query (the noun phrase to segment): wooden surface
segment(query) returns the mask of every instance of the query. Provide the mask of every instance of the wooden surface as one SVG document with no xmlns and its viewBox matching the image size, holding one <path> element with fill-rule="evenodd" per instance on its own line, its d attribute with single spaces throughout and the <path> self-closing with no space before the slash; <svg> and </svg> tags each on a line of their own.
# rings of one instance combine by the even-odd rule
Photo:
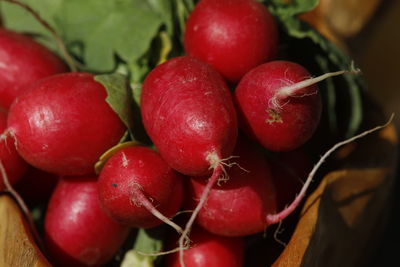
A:
<svg viewBox="0 0 400 267">
<path fill-rule="evenodd" d="M 0 194 L 0 267 L 49 267 L 51 266 L 47 261 L 34 242 L 27 223 L 19 207 L 13 199 L 7 194 Z"/>
</svg>

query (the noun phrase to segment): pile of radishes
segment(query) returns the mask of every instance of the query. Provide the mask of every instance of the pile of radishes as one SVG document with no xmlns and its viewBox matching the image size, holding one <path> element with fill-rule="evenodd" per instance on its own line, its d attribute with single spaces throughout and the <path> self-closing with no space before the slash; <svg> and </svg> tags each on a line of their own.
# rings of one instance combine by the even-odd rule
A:
<svg viewBox="0 0 400 267">
<path fill-rule="evenodd" d="M 314 134 L 321 116 L 322 102 L 316 83 L 323 78 L 311 78 L 311 74 L 298 63 L 277 59 L 279 42 L 277 25 L 266 7 L 255 0 L 202 0 L 197 5 L 187 21 L 183 44 L 187 55 L 172 58 L 154 68 L 146 77 L 142 85 L 140 108 L 143 125 L 154 146 L 135 144 L 117 146 L 126 134 L 127 127 L 106 101 L 107 93 L 103 85 L 94 80 L 94 74 L 69 72 L 61 59 L 29 37 L 0 28 L 0 125 L 1 129 L 0 158 L 5 170 L 1 175 L 0 188 L 10 190 L 10 184 L 20 188 L 22 196 L 42 190 L 51 193 L 44 221 L 45 249 L 51 262 L 58 266 L 97 266 L 107 264 L 115 255 L 134 228 L 153 228 L 168 223 L 178 234 L 165 241 L 165 266 L 242 266 L 244 255 L 244 237 L 265 231 L 269 225 L 281 222 L 299 205 L 306 189 L 295 198 L 301 187 L 300 179 L 305 179 L 311 169 L 307 156 L 300 149 Z M 96 175 L 94 167 L 104 153 L 115 146 L 101 170 Z M 174 220 L 179 212 L 190 214 L 183 219 Z M 267 156 L 274 152 L 274 162 Z"/>
</svg>

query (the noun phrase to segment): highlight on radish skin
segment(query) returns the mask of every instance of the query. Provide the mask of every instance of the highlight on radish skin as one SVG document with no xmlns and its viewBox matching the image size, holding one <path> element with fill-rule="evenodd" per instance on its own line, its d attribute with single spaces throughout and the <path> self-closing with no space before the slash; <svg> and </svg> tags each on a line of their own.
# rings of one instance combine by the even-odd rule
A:
<svg viewBox="0 0 400 267">
<path fill-rule="evenodd" d="M 249 71 L 253 68 L 276 57 L 278 50 L 279 41 L 278 34 L 278 28 L 273 17 L 266 6 L 255 0 L 202 0 L 196 4 L 188 19 L 184 36 L 184 42 L 185 50 L 188 55 L 198 58 L 206 62 L 216 69 L 226 79 L 232 83 L 236 83 Z"/>
<path fill-rule="evenodd" d="M 86 73 L 64 73 L 45 78 L 31 85 L 28 92 L 18 97 L 9 110 L 8 121 L 8 130 L 15 139 L 18 153 L 29 163 L 35 167 L 51 173 L 62 175 L 82 175 L 94 172 L 94 166 L 100 156 L 107 150 L 119 142 L 124 133 L 126 128 L 118 116 L 105 101 L 107 94 L 105 88 L 93 79 L 93 75 Z"/>
<path fill-rule="evenodd" d="M 272 179 L 266 166 L 266 161 L 262 154 L 256 154 L 257 151 L 248 144 L 244 143 L 240 138 L 235 153 L 242 157 L 237 159 L 238 166 L 235 165 L 228 170 L 230 178 L 226 183 L 212 189 L 205 205 L 198 215 L 196 222 L 205 229 L 213 233 L 226 236 L 243 236 L 263 231 L 270 225 L 279 223 L 291 214 L 300 204 L 315 174 L 324 161 L 336 150 L 340 147 L 373 132 L 386 127 L 393 120 L 391 119 L 384 126 L 379 126 L 336 144 L 325 153 L 309 173 L 306 181 L 298 194 L 290 204 L 275 214 L 276 207 L 275 190 Z M 197 177 L 190 180 L 187 187 L 189 192 L 187 202 L 190 209 L 196 202 L 196 200 L 204 187 L 205 181 Z M 249 172 L 244 171 L 247 167 Z"/>
<path fill-rule="evenodd" d="M 146 131 L 162 156 L 172 168 L 186 175 L 200 176 L 210 174 L 210 166 L 216 166 L 221 159 L 229 157 L 236 143 L 237 131 L 237 125 L 236 112 L 233 105 L 232 97 L 224 80 L 215 70 L 205 63 L 195 58 L 185 56 L 171 59 L 153 69 L 146 78 L 143 84 L 141 99 L 141 109 L 143 121 Z"/>
<path fill-rule="evenodd" d="M 240 82 L 235 90 L 235 102 L 237 107 L 240 127 L 251 137 L 268 149 L 276 151 L 289 151 L 301 146 L 310 138 L 316 129 L 320 119 L 321 111 L 321 98 L 316 85 L 311 85 L 302 89 L 295 94 L 279 100 L 279 106 L 271 105 L 271 100 L 282 87 L 302 81 L 310 76 L 307 70 L 298 64 L 286 61 L 272 61 L 257 67 L 246 74 Z"/>
<path fill-rule="evenodd" d="M 227 169 L 228 180 L 220 183 L 212 188 L 206 202 L 196 218 L 196 223 L 208 231 L 215 234 L 225 236 L 244 236 L 249 235 L 263 231 L 266 227 L 265 217 L 269 214 L 277 212 L 277 204 L 274 184 L 271 176 L 270 167 L 265 157 L 259 147 L 255 144 L 243 137 L 240 137 L 233 153 L 236 157 L 231 167 Z M 185 209 L 191 210 L 196 206 L 201 195 L 207 183 L 206 177 L 191 177 L 186 184 L 186 205 Z"/>
<path fill-rule="evenodd" d="M 185 251 L 184 260 L 185 267 L 201 267 L 205 266 L 214 267 L 239 267 L 243 266 L 244 258 L 244 240 L 240 238 L 225 237 L 212 234 L 198 227 L 195 227 L 192 232 L 191 238 L 192 242 L 192 246 Z M 166 260 L 166 267 L 182 267 L 177 253 L 167 255 Z M 177 245 L 173 243 L 173 240 L 169 240 L 169 246 L 172 248 Z"/>
<path fill-rule="evenodd" d="M 235 145 L 237 136 L 237 122 L 236 113 L 230 92 L 225 82 L 218 72 L 204 62 L 191 57 L 184 56 L 171 59 L 153 69 L 146 78 L 143 84 L 141 99 L 141 111 L 145 129 L 161 155 L 171 167 L 186 175 L 199 176 L 212 174 L 197 206 L 187 224 L 180 240 L 181 248 L 188 233 L 210 190 L 223 172 L 221 160 L 230 157 Z"/>
<path fill-rule="evenodd" d="M 44 46 L 38 43 L 28 36 L 8 30 L 0 27 L 0 65 L 8 67 L 1 68 L 0 77 L 0 107 L 8 109 L 16 97 L 24 93 L 29 87 L 28 85 L 41 79 L 59 73 L 66 72 L 67 68 L 63 61 Z"/>
<path fill-rule="evenodd" d="M 103 210 L 100 205 L 97 187 L 97 177 L 93 175 L 88 175 L 84 176 L 75 176 L 60 180 L 50 199 L 45 216 L 44 226 L 45 244 L 53 262 L 59 266 L 102 266 L 111 260 L 128 236 L 131 229 L 118 223 L 109 217 Z"/>
<path fill-rule="evenodd" d="M 325 74 L 312 79 L 306 69 L 296 63 L 288 61 L 271 61 L 255 68 L 245 75 L 238 85 L 235 91 L 235 102 L 238 112 L 240 127 L 250 136 L 269 150 L 278 151 L 288 151 L 293 150 L 301 146 L 311 138 L 315 131 L 319 123 L 322 107 L 321 98 L 316 83 L 330 77 L 343 74 L 347 72 L 352 72 L 356 73 L 360 70 L 341 71 Z"/>
<path fill-rule="evenodd" d="M 115 153 L 106 163 L 100 173 L 98 184 L 100 200 L 105 211 L 113 218 L 117 221 L 130 227 L 145 228 L 154 227 L 163 223 L 167 223 L 181 233 L 182 229 L 171 221 L 169 218 L 174 217 L 181 207 L 183 196 L 183 183 L 181 174 L 172 169 L 160 156 L 158 153 L 149 148 L 140 146 L 125 147 Z"/>
</svg>

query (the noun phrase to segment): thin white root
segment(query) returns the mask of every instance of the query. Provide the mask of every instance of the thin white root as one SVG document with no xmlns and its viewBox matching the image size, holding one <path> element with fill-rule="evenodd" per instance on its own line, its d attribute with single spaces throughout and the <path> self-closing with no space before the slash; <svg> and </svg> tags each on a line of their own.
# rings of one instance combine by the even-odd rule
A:
<svg viewBox="0 0 400 267">
<path fill-rule="evenodd" d="M 283 221 L 280 221 L 276 230 L 275 231 L 273 236 L 275 241 L 284 247 L 288 246 L 287 245 L 285 242 L 280 239 L 279 239 L 278 235 L 282 233 L 283 232 L 282 225 Z"/>
<path fill-rule="evenodd" d="M 178 247 L 167 251 L 163 251 L 155 253 L 148 253 L 140 251 L 134 250 L 139 254 L 145 256 L 152 256 L 154 257 L 166 255 L 178 252 L 182 248 Z M 187 249 L 190 247 L 188 246 L 183 249 Z"/>
<path fill-rule="evenodd" d="M 160 220 L 169 225 L 176 230 L 179 234 L 183 234 L 183 229 L 169 218 L 165 216 L 159 211 L 156 208 L 150 200 L 145 195 L 142 190 L 141 186 L 135 183 L 131 188 L 133 197 L 131 201 L 137 204 L 143 205 L 147 210 Z"/>
<path fill-rule="evenodd" d="M 357 135 L 336 144 L 327 151 L 323 155 L 313 168 L 309 174 L 306 181 L 303 186 L 300 192 L 291 204 L 283 210 L 276 214 L 267 215 L 266 219 L 267 225 L 278 223 L 284 219 L 288 216 L 297 208 L 304 197 L 307 190 L 312 181 L 315 174 L 320 167 L 330 155 L 340 147 L 352 142 L 365 136 L 381 129 L 389 125 L 392 121 L 394 117 L 394 114 L 392 114 L 387 122 L 384 124 L 363 132 Z"/>
<path fill-rule="evenodd" d="M 269 100 L 269 108 L 276 110 L 280 110 L 288 101 L 284 101 L 284 105 L 280 103 L 288 97 L 295 96 L 298 91 L 306 87 L 313 85 L 326 79 L 332 77 L 342 75 L 348 73 L 357 74 L 361 73 L 361 70 L 354 67 L 354 63 L 353 62 L 349 70 L 343 70 L 335 72 L 326 73 L 320 76 L 316 77 L 312 77 L 296 83 L 283 87 L 276 91 L 275 95 Z M 305 94 L 301 96 L 306 96 L 310 94 Z M 315 93 L 311 93 L 312 96 Z"/>
<path fill-rule="evenodd" d="M 223 174 L 225 171 L 222 164 L 220 159 L 219 162 L 214 169 L 213 173 L 203 191 L 200 200 L 193 212 L 191 216 L 186 224 L 185 228 L 178 241 L 180 250 L 179 251 L 179 258 L 181 266 L 185 267 L 184 258 L 184 250 L 183 248 L 188 246 L 188 242 L 190 242 L 189 235 L 195 220 L 197 216 L 201 209 L 204 205 L 212 188 L 217 181 L 221 174 Z"/>
</svg>

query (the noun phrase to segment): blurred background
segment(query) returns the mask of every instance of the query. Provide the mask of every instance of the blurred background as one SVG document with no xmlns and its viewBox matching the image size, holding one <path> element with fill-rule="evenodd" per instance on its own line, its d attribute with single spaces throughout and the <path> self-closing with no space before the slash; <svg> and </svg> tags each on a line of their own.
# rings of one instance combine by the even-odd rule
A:
<svg viewBox="0 0 400 267">
<path fill-rule="evenodd" d="M 368 84 L 368 92 L 384 110 L 388 117 L 392 112 L 396 114 L 394 122 L 398 132 L 400 128 L 400 88 L 398 84 L 400 77 L 400 1 L 380 0 L 321 0 L 320 4 L 316 10 L 303 18 L 309 22 L 328 38 L 332 40 L 349 52 L 363 72 Z M 379 242 L 374 260 L 370 262 L 369 267 L 388 266 L 400 266 L 400 260 L 398 256 L 400 252 L 400 206 L 400 176 L 398 173 L 394 190 L 392 206 L 388 206 L 389 220 L 383 236 Z"/>
<path fill-rule="evenodd" d="M 398 132 L 400 128 L 400 88 L 399 84 L 400 70 L 400 1 L 387 1 L 381 1 L 364 27 L 356 35 L 351 37 L 346 40 L 350 52 L 359 64 L 364 74 L 367 81 L 368 89 L 371 94 L 385 110 L 386 114 L 395 113 L 395 124 Z M 394 190 L 393 205 L 390 209 L 390 216 L 389 223 L 380 242 L 375 259 L 370 266 L 400 266 L 400 260 L 398 256 L 400 252 L 400 244 L 398 241 L 400 238 L 400 181 L 400 175 L 397 173 L 396 187 Z M 361 5 L 370 1 L 362 1 Z"/>
</svg>

